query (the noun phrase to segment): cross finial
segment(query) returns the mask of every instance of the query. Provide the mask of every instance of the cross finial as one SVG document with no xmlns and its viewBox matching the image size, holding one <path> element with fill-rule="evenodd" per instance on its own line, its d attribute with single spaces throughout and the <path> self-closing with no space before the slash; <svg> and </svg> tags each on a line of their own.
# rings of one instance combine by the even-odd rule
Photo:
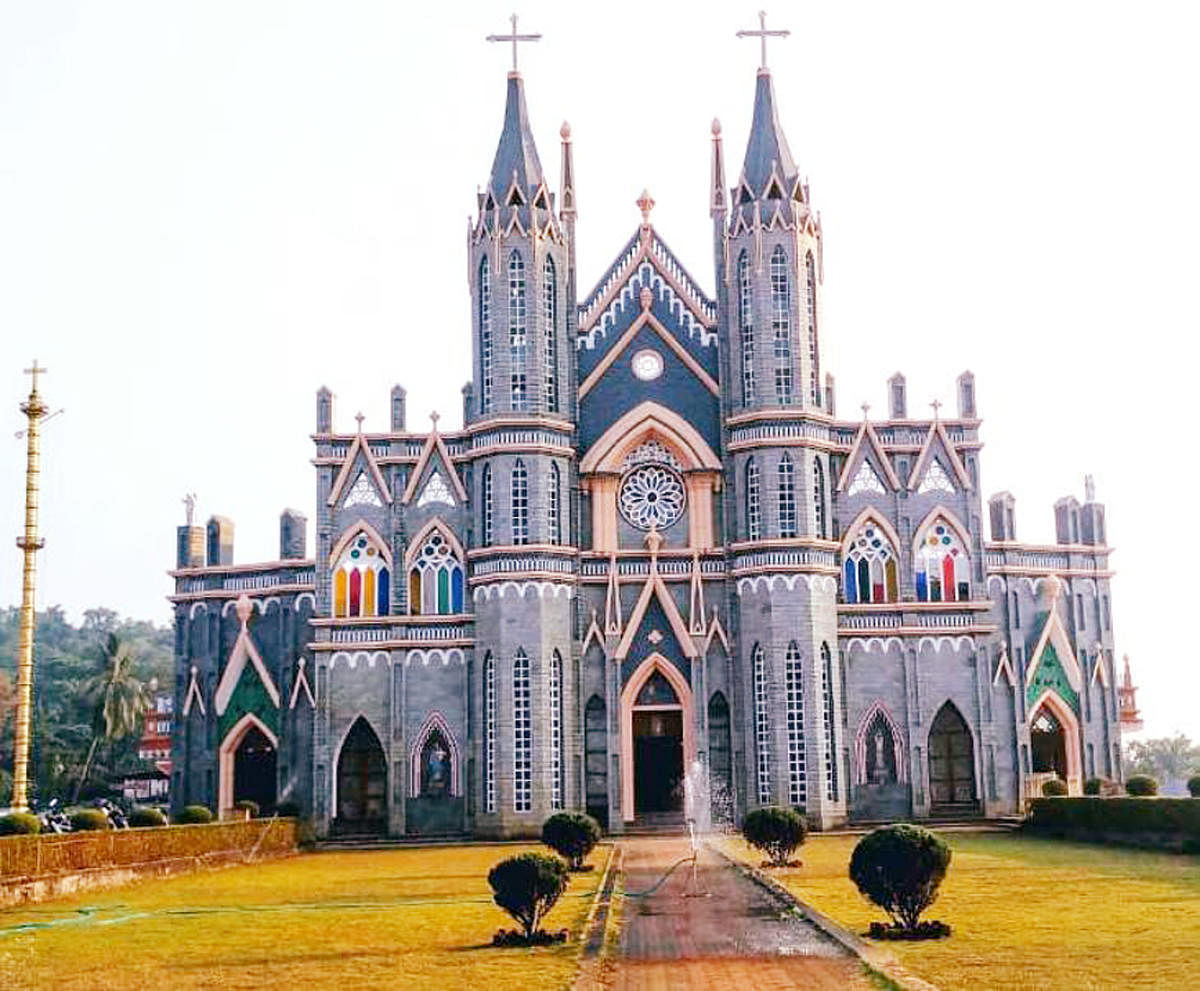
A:
<svg viewBox="0 0 1200 991">
<path fill-rule="evenodd" d="M 49 371 L 44 367 L 39 366 L 37 360 L 34 359 L 32 367 L 24 370 L 24 373 L 32 376 L 32 387 L 31 392 L 37 393 L 38 378 L 39 374 L 43 374 Z"/>
<path fill-rule="evenodd" d="M 864 422 L 868 420 L 869 409 L 871 408 L 870 404 L 866 402 L 861 404 L 861 408 L 863 412 L 864 418 Z"/>
<path fill-rule="evenodd" d="M 435 434 L 437 431 L 437 425 L 440 418 L 440 414 L 436 411 L 430 412 L 430 418 L 432 425 L 432 429 Z"/>
<path fill-rule="evenodd" d="M 737 38 L 754 37 L 759 37 L 761 42 L 761 57 L 760 72 L 767 72 L 767 51 L 766 46 L 768 37 L 786 37 L 790 36 L 790 30 L 767 30 L 765 26 L 766 13 L 762 10 L 758 14 L 760 25 L 760 30 L 739 30 L 736 34 Z"/>
<path fill-rule="evenodd" d="M 936 423 L 939 418 L 939 411 L 942 404 L 939 400 L 935 399 L 930 404 L 934 412 L 934 419 Z"/>
<path fill-rule="evenodd" d="M 355 415 L 355 419 L 357 423 L 357 431 L 360 435 L 362 432 L 362 425 L 365 418 L 361 411 Z"/>
<path fill-rule="evenodd" d="M 511 75 L 518 76 L 517 56 L 518 52 L 517 47 L 519 41 L 537 41 L 541 39 L 542 34 L 519 34 L 517 30 L 518 17 L 515 13 L 510 16 L 511 28 L 511 33 L 506 35 L 488 35 L 486 40 L 490 42 L 497 42 L 510 41 L 512 45 L 512 66 Z"/>
</svg>

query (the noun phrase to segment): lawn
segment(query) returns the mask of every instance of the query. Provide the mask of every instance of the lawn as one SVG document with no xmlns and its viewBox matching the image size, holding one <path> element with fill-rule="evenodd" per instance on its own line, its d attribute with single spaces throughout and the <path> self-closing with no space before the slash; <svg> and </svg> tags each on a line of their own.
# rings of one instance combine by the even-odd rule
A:
<svg viewBox="0 0 1200 991">
<path fill-rule="evenodd" d="M 953 859 L 938 900 L 926 915 L 952 924 L 953 936 L 941 941 L 887 944 L 907 970 L 947 991 L 962 989 L 1180 989 L 1200 986 L 1200 858 L 1029 838 L 1014 834 L 948 833 L 944 834 L 953 849 Z M 886 920 L 882 912 L 864 900 L 847 876 L 847 867 L 857 836 L 812 836 L 799 852 L 804 867 L 771 872 L 801 899 L 861 935 L 872 920 Z M 737 838 L 719 841 L 726 852 L 756 864 L 763 859 Z"/>
<path fill-rule="evenodd" d="M 565 987 L 574 975 L 580 945 L 577 939 L 549 949 L 494 949 L 488 944 L 495 929 L 513 924 L 492 902 L 486 871 L 501 858 L 534 847 L 466 846 L 363 852 L 307 854 L 285 860 L 138 883 L 104 892 L 0 911 L 0 988 L 219 988 L 308 987 L 472 989 L 476 991 Z M 609 848 L 593 852 L 594 873 L 573 875 L 570 886 L 546 922 L 547 928 L 569 928 L 577 937 Z"/>
</svg>

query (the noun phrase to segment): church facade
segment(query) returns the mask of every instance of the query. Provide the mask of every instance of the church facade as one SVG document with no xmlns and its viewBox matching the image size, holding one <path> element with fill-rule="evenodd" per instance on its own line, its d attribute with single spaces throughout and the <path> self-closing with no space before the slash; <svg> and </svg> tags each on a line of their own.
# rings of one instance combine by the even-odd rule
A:
<svg viewBox="0 0 1200 991">
<path fill-rule="evenodd" d="M 913 416 L 901 374 L 887 381 L 886 417 L 838 417 L 833 377 L 822 367 L 822 225 L 781 128 L 770 72 L 760 69 L 744 161 L 728 183 L 721 126 L 713 123 L 711 203 L 715 296 L 691 275 L 653 226 L 650 195 L 640 198 L 641 221 L 590 290 L 580 291 L 575 265 L 576 193 L 570 129 L 562 125 L 559 187 L 553 193 L 535 145 L 521 76 L 511 72 L 499 145 L 466 239 L 474 368 L 463 394 L 463 429 L 410 431 L 403 388 L 393 388 L 387 429 L 345 428 L 327 388 L 316 394 L 314 548 L 308 553 L 304 512 L 282 514 L 278 561 L 235 566 L 230 520 L 179 527 L 174 596 L 177 662 L 173 800 L 231 811 L 243 799 L 313 817 L 318 833 L 532 835 L 555 809 L 586 809 L 614 832 L 692 814 L 736 822 L 749 808 L 776 803 L 801 808 L 818 829 L 853 820 L 1011 815 L 1052 776 L 1079 794 L 1087 777 L 1121 778 L 1120 725 L 1105 514 L 1091 492 L 1055 504 L 1056 544 L 1018 542 L 1011 495 L 980 496 L 980 421 L 972 374 L 956 380 L 956 409 Z"/>
</svg>

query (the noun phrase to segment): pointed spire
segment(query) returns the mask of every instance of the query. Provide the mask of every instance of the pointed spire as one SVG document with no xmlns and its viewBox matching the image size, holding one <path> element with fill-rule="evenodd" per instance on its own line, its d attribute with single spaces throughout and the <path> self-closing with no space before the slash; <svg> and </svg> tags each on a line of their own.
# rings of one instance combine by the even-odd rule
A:
<svg viewBox="0 0 1200 991">
<path fill-rule="evenodd" d="M 499 205 L 507 216 L 507 207 L 527 208 L 534 200 L 540 187 L 544 186 L 544 177 L 531 129 L 525 99 L 523 80 L 518 74 L 510 74 L 507 81 L 507 93 L 504 123 L 490 175 L 488 190 L 495 204 Z M 483 213 L 491 212 L 484 198 Z"/>
<path fill-rule="evenodd" d="M 710 200 L 710 215 L 715 218 L 723 217 L 726 211 L 725 171 L 721 133 L 721 125 L 719 119 L 714 118 L 712 125 L 713 154 L 712 161 L 712 176 Z"/>
<path fill-rule="evenodd" d="M 787 190 L 792 188 L 799 174 L 778 118 L 772 79 L 768 71 L 760 70 L 757 79 L 753 119 L 742 172 L 742 177 L 756 198 L 763 196 L 773 170 L 777 171 Z"/>
</svg>

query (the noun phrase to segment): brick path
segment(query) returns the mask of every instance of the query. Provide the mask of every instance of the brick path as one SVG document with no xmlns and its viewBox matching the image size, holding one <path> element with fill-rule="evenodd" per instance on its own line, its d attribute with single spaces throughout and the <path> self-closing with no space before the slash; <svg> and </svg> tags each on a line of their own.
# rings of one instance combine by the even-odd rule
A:
<svg viewBox="0 0 1200 991">
<path fill-rule="evenodd" d="M 615 991 L 676 991 L 683 988 L 759 991 L 801 987 L 815 991 L 863 991 L 876 987 L 863 976 L 860 962 L 805 921 L 788 912 L 770 894 L 709 851 L 700 850 L 699 884 L 711 897 L 683 898 L 693 887 L 690 865 L 682 865 L 655 894 L 646 898 L 626 897 L 622 909 L 622 931 L 609 986 Z M 624 889 L 626 893 L 648 890 L 670 865 L 691 852 L 686 838 L 640 838 L 624 842 Z"/>
</svg>

